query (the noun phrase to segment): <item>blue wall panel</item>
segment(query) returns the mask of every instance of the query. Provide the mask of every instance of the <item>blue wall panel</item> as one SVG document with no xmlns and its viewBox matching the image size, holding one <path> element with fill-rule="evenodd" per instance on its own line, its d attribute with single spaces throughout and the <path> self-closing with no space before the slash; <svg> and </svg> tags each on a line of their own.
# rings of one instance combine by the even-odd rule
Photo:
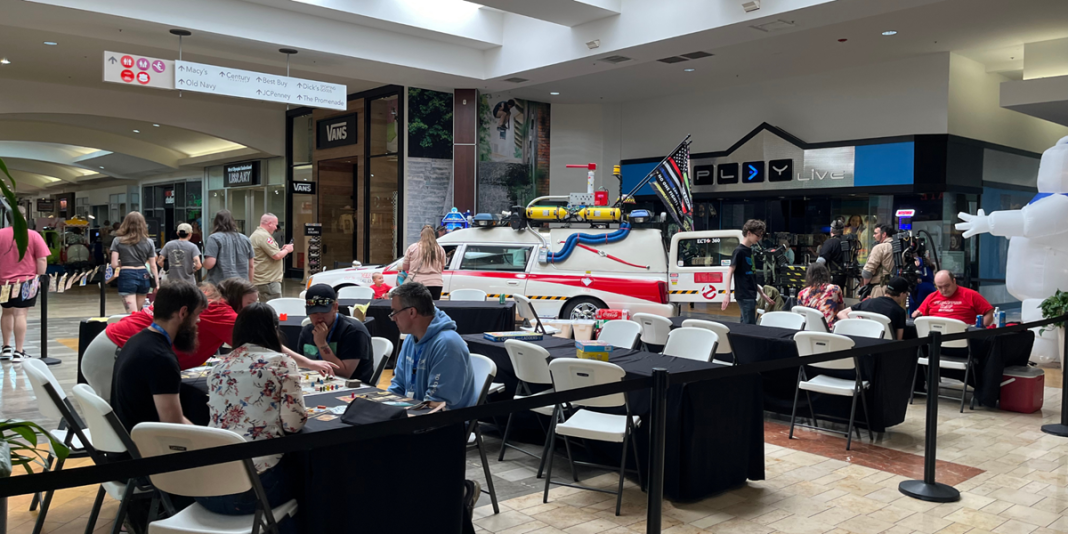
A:
<svg viewBox="0 0 1068 534">
<path fill-rule="evenodd" d="M 854 187 L 894 185 L 909 185 L 914 183 L 914 142 L 909 142 L 857 146 L 855 150 L 854 181 Z"/>
</svg>

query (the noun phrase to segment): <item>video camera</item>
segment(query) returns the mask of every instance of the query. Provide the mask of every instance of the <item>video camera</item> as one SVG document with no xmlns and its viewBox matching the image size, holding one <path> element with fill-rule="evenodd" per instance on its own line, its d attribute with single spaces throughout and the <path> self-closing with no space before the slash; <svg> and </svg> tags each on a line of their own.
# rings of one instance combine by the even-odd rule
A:
<svg viewBox="0 0 1068 534">
<path fill-rule="evenodd" d="M 916 264 L 916 259 L 925 257 L 927 253 L 926 239 L 913 234 L 911 230 L 906 232 L 898 232 L 892 238 L 892 248 L 894 263 L 894 276 L 902 277 L 909 282 L 910 292 L 915 289 L 920 280 L 921 274 Z"/>
</svg>

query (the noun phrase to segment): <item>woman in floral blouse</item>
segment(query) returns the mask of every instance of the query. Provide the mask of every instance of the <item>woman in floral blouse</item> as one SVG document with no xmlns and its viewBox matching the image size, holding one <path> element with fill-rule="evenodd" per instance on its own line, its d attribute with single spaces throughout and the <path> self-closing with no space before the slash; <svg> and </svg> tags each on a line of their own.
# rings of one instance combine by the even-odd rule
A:
<svg viewBox="0 0 1068 534">
<path fill-rule="evenodd" d="M 278 331 L 278 321 L 274 310 L 265 304 L 254 303 L 245 307 L 237 316 L 233 329 L 233 349 L 210 372 L 209 406 L 211 414 L 209 426 L 234 431 L 251 441 L 282 437 L 288 433 L 299 432 L 307 421 L 298 368 L 294 360 L 283 353 Z M 276 507 L 293 498 L 291 478 L 283 454 L 254 458 L 254 463 L 271 506 Z M 198 497 L 196 502 L 213 512 L 230 515 L 247 515 L 255 512 L 257 501 L 251 490 L 247 493 L 213 497 Z"/>
<path fill-rule="evenodd" d="M 828 267 L 823 263 L 813 263 L 809 267 L 806 274 L 806 287 L 799 293 L 799 305 L 819 310 L 826 319 L 828 326 L 833 327 L 837 312 L 843 307 L 843 295 L 840 287 L 831 283 L 831 276 Z"/>
</svg>

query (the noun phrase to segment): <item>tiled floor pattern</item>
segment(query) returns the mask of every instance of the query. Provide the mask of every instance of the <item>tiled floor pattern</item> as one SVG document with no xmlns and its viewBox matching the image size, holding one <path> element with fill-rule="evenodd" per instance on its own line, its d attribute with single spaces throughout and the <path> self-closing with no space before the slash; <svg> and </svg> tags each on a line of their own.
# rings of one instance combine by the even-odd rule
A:
<svg viewBox="0 0 1068 534">
<path fill-rule="evenodd" d="M 1042 412 L 1028 415 L 982 409 L 959 415 L 952 401 L 945 401 L 939 416 L 939 459 L 980 472 L 955 485 L 964 497 L 957 503 L 937 505 L 905 498 L 895 488 L 923 454 L 924 400 L 909 407 L 906 421 L 877 437 L 875 447 L 854 441 L 855 453 L 845 454 L 843 438 L 803 430 L 795 441 L 783 442 L 782 421 L 768 421 L 765 450 L 767 481 L 751 481 L 734 490 L 693 503 L 664 503 L 664 533 L 712 532 L 718 534 L 913 534 L 1039 534 L 1068 533 L 1068 440 L 1042 434 L 1038 427 L 1059 418 L 1061 390 L 1048 388 Z M 534 478 L 538 460 L 510 451 L 506 462 L 496 462 L 499 440 L 488 434 L 486 441 L 502 514 L 494 515 L 484 494 L 476 507 L 476 530 L 497 533 L 625 533 L 645 531 L 646 497 L 629 478 L 625 485 L 622 516 L 613 515 L 615 496 L 563 487 L 552 487 L 548 504 L 541 504 L 542 480 Z M 49 355 L 64 359 L 64 364 L 51 368 L 66 390 L 74 385 L 77 331 L 79 318 L 98 314 L 98 293 L 82 288 L 65 295 L 54 295 L 49 310 Z M 96 488 L 84 487 L 57 492 L 44 532 L 83 533 Z M 0 418 L 16 417 L 42 421 L 19 364 L 4 363 L 0 372 Z M 37 513 L 27 512 L 28 495 L 9 499 L 9 533 L 30 532 Z M 609 488 L 618 481 L 615 474 L 580 467 L 582 483 Z M 467 476 L 485 485 L 478 453 L 470 449 L 467 459 Z M 108 531 L 117 503 L 107 499 L 96 531 Z M 33 315 L 27 350 L 40 350 L 40 333 Z M 122 310 L 116 299 L 108 304 L 109 314 Z M 301 287 L 287 283 L 286 293 L 295 295 Z M 567 461 L 560 461 L 560 475 L 566 477 Z"/>
</svg>

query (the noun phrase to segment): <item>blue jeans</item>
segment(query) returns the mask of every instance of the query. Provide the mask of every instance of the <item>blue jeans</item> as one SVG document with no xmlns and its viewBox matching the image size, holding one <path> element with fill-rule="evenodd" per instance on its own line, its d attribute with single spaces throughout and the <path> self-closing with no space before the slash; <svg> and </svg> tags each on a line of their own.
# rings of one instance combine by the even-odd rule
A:
<svg viewBox="0 0 1068 534">
<path fill-rule="evenodd" d="M 120 271 L 117 283 L 117 288 L 120 296 L 133 295 L 146 295 L 150 292 L 151 286 L 151 273 L 146 269 L 137 269 L 125 268 Z"/>
<path fill-rule="evenodd" d="M 208 510 L 212 512 L 224 515 L 250 515 L 256 512 L 258 502 L 253 489 L 243 493 L 210 497 L 196 497 L 196 502 Z M 274 467 L 260 474 L 259 478 L 271 508 L 277 507 L 294 498 L 292 489 L 293 481 L 286 467 L 286 461 L 284 456 L 282 461 Z M 279 525 L 279 529 L 282 534 L 298 534 L 293 518 L 288 516 L 284 518 L 275 517 Z"/>
<path fill-rule="evenodd" d="M 742 300 L 737 300 L 737 302 L 741 311 L 741 315 L 740 322 L 744 324 L 756 324 L 756 313 L 757 303 L 756 299 L 740 299 Z"/>
</svg>

